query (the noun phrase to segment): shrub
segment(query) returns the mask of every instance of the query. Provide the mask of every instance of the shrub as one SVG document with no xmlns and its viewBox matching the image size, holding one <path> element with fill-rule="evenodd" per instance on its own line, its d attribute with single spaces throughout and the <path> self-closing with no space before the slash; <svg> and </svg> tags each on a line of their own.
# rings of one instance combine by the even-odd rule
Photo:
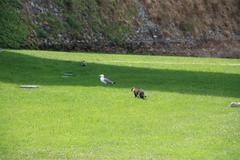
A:
<svg viewBox="0 0 240 160">
<path fill-rule="evenodd" d="M 189 22 L 184 22 L 180 23 L 179 28 L 184 32 L 193 32 L 194 31 L 194 27 L 193 23 L 192 23 L 188 21 Z"/>
<path fill-rule="evenodd" d="M 20 2 L 17 0 L 1 0 L 0 5 L 0 47 L 7 48 L 19 48 L 23 41 L 24 41 L 28 34 L 27 28 L 20 16 L 20 10 L 19 12 Z"/>
<path fill-rule="evenodd" d="M 48 37 L 48 33 L 43 29 L 42 28 L 38 28 L 36 31 L 37 36 L 38 38 L 42 38 L 43 39 Z"/>
</svg>

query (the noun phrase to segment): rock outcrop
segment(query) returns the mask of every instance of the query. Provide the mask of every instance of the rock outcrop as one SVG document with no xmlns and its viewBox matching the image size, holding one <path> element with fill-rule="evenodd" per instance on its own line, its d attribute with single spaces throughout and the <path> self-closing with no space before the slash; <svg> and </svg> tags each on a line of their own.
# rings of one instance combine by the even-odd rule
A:
<svg viewBox="0 0 240 160">
<path fill-rule="evenodd" d="M 170 55 L 203 56 L 230 57 L 240 58 L 240 0 L 210 0 L 212 1 L 201 0 L 197 1 L 193 0 L 184 0 L 180 1 L 170 0 L 166 1 L 152 0 L 100 0 L 77 0 L 64 0 L 60 1 L 56 0 L 12 0 L 11 3 L 7 0 L 3 0 L 4 5 L 16 10 L 16 14 L 19 13 L 22 20 L 23 25 L 28 31 L 15 29 L 12 34 L 23 32 L 21 39 L 17 41 L 14 47 L 63 50 L 102 51 L 106 52 L 139 53 L 144 53 Z M 12 46 L 5 44 L 8 42 L 0 39 L 0 45 L 10 47 Z M 5 17 L 0 17 L 0 22 L 2 23 L 9 19 L 6 14 Z M 0 31 L 0 37 L 12 37 L 3 32 Z M 20 2 L 20 6 L 13 6 L 13 1 Z"/>
</svg>

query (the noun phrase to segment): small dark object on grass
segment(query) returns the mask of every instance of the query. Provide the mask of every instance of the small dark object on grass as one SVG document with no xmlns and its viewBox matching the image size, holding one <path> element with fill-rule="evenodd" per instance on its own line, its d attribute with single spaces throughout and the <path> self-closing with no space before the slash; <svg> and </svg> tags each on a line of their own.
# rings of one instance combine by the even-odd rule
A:
<svg viewBox="0 0 240 160">
<path fill-rule="evenodd" d="M 39 86 L 35 85 L 21 85 L 20 88 L 29 88 L 27 89 L 35 88 L 39 88 Z"/>
<path fill-rule="evenodd" d="M 134 93 L 134 96 L 142 99 L 145 99 L 146 97 L 144 94 L 144 90 L 140 88 L 134 87 L 130 90 Z"/>
<path fill-rule="evenodd" d="M 240 102 L 232 102 L 230 105 L 230 107 L 240 107 Z"/>
<path fill-rule="evenodd" d="M 86 61 L 80 61 L 80 66 L 84 67 L 87 66 L 87 65 Z"/>
</svg>

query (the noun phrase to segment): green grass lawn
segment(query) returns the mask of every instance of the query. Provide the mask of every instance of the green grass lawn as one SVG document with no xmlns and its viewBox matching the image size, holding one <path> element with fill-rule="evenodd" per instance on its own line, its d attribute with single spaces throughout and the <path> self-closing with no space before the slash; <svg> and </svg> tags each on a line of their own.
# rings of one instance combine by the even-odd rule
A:
<svg viewBox="0 0 240 160">
<path fill-rule="evenodd" d="M 5 50 L 0 53 L 0 159 L 4 160 L 11 159 L 62 159 L 105 160 L 112 159 L 119 160 L 134 159 L 161 160 L 240 160 L 240 108 L 230 108 L 229 104 L 233 101 L 240 101 L 240 60 L 227 59 L 146 56 L 99 54 L 89 53 L 77 53 L 13 50 Z M 130 90 L 134 85 L 143 88 L 147 96 L 147 100 L 135 99 Z M 105 86 L 99 82 L 99 75 L 102 73 L 118 83 L 113 86 Z M 39 89 L 22 89 L 18 86 L 23 84 L 31 84 L 40 85 Z M 63 72 L 74 72 L 74 77 L 62 78 Z M 88 63 L 87 67 L 81 67 L 79 61 L 86 60 Z"/>
</svg>

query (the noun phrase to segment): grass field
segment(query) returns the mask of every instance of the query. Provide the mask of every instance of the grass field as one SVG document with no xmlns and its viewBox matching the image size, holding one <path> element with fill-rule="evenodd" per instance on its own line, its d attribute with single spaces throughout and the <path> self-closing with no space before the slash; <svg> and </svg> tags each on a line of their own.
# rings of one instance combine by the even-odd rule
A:
<svg viewBox="0 0 240 160">
<path fill-rule="evenodd" d="M 110 159 L 121 160 L 131 159 L 162 160 L 240 160 L 240 108 L 230 108 L 229 104 L 233 101 L 240 101 L 240 60 L 226 59 L 143 56 L 81 53 L 51 52 L 44 51 L 4 50 L 0 54 L 0 159 L 4 160 L 11 159 L 61 159 L 106 160 Z M 147 96 L 146 100 L 136 99 L 130 91 L 133 86 L 143 87 Z M 99 82 L 99 75 L 102 73 L 118 83 L 113 86 L 105 86 Z M 29 84 L 40 85 L 39 89 L 22 89 L 18 86 L 23 84 Z M 74 72 L 74 77 L 62 78 L 63 72 Z M 81 67 L 79 61 L 86 60 L 88 63 L 87 67 Z"/>
</svg>

